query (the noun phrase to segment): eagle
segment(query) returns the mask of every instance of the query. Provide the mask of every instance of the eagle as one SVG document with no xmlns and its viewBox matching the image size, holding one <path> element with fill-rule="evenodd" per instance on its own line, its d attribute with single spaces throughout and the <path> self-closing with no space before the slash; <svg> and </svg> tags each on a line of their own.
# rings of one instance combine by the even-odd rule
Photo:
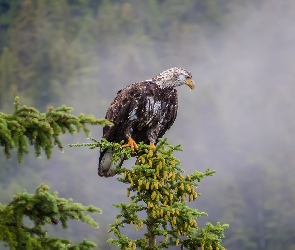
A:
<svg viewBox="0 0 295 250">
<path fill-rule="evenodd" d="M 154 148 L 158 138 L 162 138 L 166 131 L 171 128 L 177 116 L 178 102 L 178 96 L 176 87 L 183 85 L 189 86 L 191 90 L 194 89 L 195 85 L 190 72 L 182 68 L 175 67 L 166 70 L 151 79 L 131 84 L 123 89 L 118 91 L 117 95 L 107 110 L 105 118 L 113 123 L 113 126 L 105 126 L 103 129 L 103 137 L 110 142 L 121 142 L 123 139 L 126 144 L 122 146 L 129 146 L 133 152 L 138 148 L 137 143 L 144 142 Z M 116 166 L 113 162 L 112 149 L 111 147 L 100 152 L 98 171 L 98 175 L 102 177 L 110 177 L 116 175 Z M 121 167 L 125 157 L 122 155 L 117 165 Z"/>
</svg>

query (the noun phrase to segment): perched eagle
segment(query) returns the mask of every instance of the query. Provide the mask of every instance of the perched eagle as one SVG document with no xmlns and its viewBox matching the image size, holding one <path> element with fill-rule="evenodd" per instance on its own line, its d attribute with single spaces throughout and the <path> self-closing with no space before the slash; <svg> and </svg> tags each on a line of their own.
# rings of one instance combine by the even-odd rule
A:
<svg viewBox="0 0 295 250">
<path fill-rule="evenodd" d="M 113 123 L 113 126 L 105 126 L 103 129 L 103 137 L 111 142 L 121 142 L 123 139 L 126 143 L 125 146 L 130 146 L 133 151 L 137 149 L 137 143 L 142 141 L 146 144 L 149 143 L 153 148 L 157 142 L 157 139 L 162 137 L 168 129 L 170 129 L 176 118 L 178 106 L 178 99 L 176 87 L 186 84 L 193 90 L 195 85 L 190 72 L 182 68 L 175 67 L 164 71 L 151 79 L 140 82 L 134 83 L 119 91 L 107 111 L 105 118 Z M 109 148 L 100 153 L 98 171 L 98 175 L 106 177 L 114 176 L 116 167 L 112 161 L 112 148 Z M 118 165 L 121 167 L 124 160 L 124 156 L 122 156 Z"/>
</svg>

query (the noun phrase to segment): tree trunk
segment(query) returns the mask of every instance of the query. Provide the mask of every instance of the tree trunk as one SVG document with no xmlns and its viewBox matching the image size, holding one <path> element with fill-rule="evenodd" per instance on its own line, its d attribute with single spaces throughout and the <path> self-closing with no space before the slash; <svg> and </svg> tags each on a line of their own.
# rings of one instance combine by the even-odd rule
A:
<svg viewBox="0 0 295 250">
<path fill-rule="evenodd" d="M 155 226 L 153 222 L 152 215 L 152 211 L 149 209 L 148 208 L 147 215 L 148 215 L 147 222 L 147 230 L 148 230 L 147 234 L 148 238 L 149 246 L 150 249 L 154 249 L 156 246 L 156 236 L 154 232 L 155 230 Z"/>
</svg>

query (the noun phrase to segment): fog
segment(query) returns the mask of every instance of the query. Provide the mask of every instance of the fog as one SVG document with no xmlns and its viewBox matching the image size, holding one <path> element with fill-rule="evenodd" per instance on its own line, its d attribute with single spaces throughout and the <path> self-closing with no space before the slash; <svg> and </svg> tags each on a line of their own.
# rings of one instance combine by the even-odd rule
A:
<svg viewBox="0 0 295 250">
<path fill-rule="evenodd" d="M 169 67 L 182 67 L 190 71 L 196 84 L 195 90 L 191 91 L 185 87 L 178 88 L 179 98 L 179 109 L 176 122 L 166 134 L 171 144 L 181 144 L 184 151 L 176 153 L 185 172 L 202 171 L 208 168 L 216 170 L 215 176 L 205 179 L 198 188 L 202 195 L 195 203 L 190 205 L 208 213 L 208 217 L 202 218 L 198 224 L 202 226 L 206 221 L 227 223 L 231 226 L 225 232 L 224 246 L 229 250 L 238 249 L 283 249 L 284 237 L 272 238 L 280 233 L 284 234 L 295 235 L 294 222 L 295 183 L 293 179 L 295 164 L 295 97 L 295 4 L 291 1 L 257 1 L 257 3 L 231 5 L 226 16 L 219 25 L 206 24 L 182 29 L 171 35 L 175 37 L 174 41 L 154 40 L 111 41 L 105 52 L 93 47 L 88 59 L 95 70 L 83 71 L 76 76 L 64 91 L 61 103 L 72 106 L 77 114 L 81 112 L 102 118 L 118 90 L 131 83 L 151 78 Z M 108 224 L 112 223 L 118 211 L 112 204 L 122 202 L 128 202 L 125 192 L 126 187 L 114 178 L 101 178 L 97 176 L 98 149 L 72 148 L 66 147 L 63 155 L 56 149 L 52 160 L 46 162 L 41 159 L 36 160 L 42 163 L 44 182 L 50 185 L 53 191 L 58 190 L 61 197 L 72 197 L 75 201 L 100 207 L 103 211 L 103 215 L 95 216 L 101 228 L 93 230 L 72 222 L 75 232 L 79 241 L 90 234 L 90 239 L 96 241 L 99 236 L 101 249 L 117 249 L 100 241 L 108 239 Z M 75 137 L 64 137 L 64 143 L 88 142 L 83 134 Z M 91 127 L 91 137 L 100 139 L 102 135 L 102 127 Z M 56 228 L 54 233 L 64 236 L 68 233 Z M 132 166 L 134 159 L 125 162 L 126 166 Z M 35 190 L 27 185 L 29 192 Z M 135 11 L 142 11 L 139 6 Z"/>
</svg>

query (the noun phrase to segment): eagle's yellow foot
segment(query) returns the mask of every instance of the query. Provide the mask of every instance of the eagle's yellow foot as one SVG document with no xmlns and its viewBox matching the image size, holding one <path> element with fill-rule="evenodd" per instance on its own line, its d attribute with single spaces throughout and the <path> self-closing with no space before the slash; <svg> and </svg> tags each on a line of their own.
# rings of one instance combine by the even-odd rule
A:
<svg viewBox="0 0 295 250">
<path fill-rule="evenodd" d="M 130 137 L 128 137 L 128 141 L 127 144 L 122 145 L 122 147 L 130 147 L 132 152 L 135 152 L 133 151 L 138 150 L 138 146 L 136 142 Z"/>
</svg>

